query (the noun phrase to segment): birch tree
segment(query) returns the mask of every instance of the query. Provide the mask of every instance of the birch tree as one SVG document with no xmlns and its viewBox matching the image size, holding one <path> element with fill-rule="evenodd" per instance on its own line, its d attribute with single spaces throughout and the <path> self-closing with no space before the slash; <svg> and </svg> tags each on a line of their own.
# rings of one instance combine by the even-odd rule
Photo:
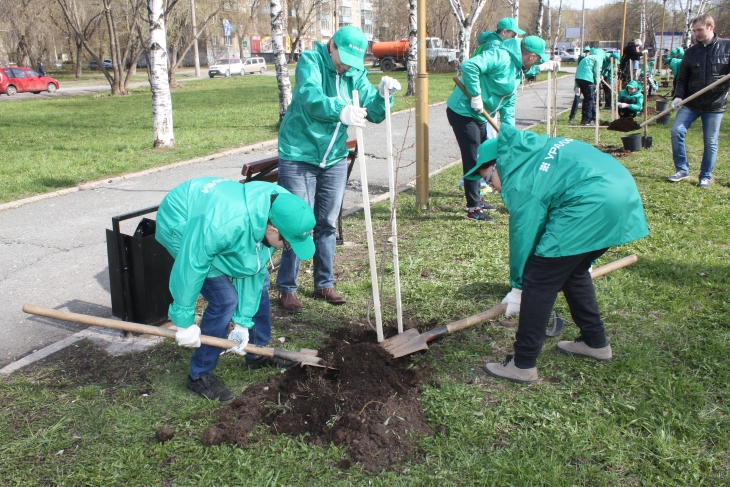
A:
<svg viewBox="0 0 730 487">
<path fill-rule="evenodd" d="M 327 0 L 299 0 L 292 2 L 291 9 L 293 24 L 291 28 L 296 30 L 296 36 L 291 46 L 291 56 L 290 61 L 294 63 L 294 56 L 301 43 L 301 38 L 306 35 L 316 18 L 316 14 Z"/>
<path fill-rule="evenodd" d="M 407 62 L 408 85 L 407 89 L 406 96 L 415 95 L 415 91 L 417 64 L 417 22 L 416 18 L 417 0 L 409 0 L 409 48 Z"/>
<path fill-rule="evenodd" d="M 487 0 L 472 0 L 471 7 L 469 15 L 465 15 L 464 11 L 461 4 L 461 0 L 449 0 L 450 5 L 453 13 L 456 18 L 459 27 L 458 46 L 459 52 L 458 57 L 459 65 L 459 69 L 464 60 L 468 59 L 470 51 L 470 44 L 472 27 L 479 16 Z"/>
<path fill-rule="evenodd" d="M 163 6 L 163 0 L 149 0 L 148 7 L 150 30 L 149 52 L 150 66 L 150 77 L 154 133 L 154 147 L 175 147 L 173 128 L 171 94 L 168 78 L 168 60 L 165 21 L 165 10 Z"/>
<path fill-rule="evenodd" d="M 279 121 L 283 120 L 291 100 L 292 95 L 286 57 L 283 33 L 282 0 L 270 0 L 271 32 L 272 41 L 275 61 L 276 75 L 279 94 Z"/>
<path fill-rule="evenodd" d="M 538 9 L 536 22 L 535 35 L 541 36 L 542 32 L 542 28 L 544 11 L 544 0 L 538 0 Z"/>
<path fill-rule="evenodd" d="M 559 0 L 559 5 L 557 19 L 557 25 L 555 31 L 555 35 L 554 35 L 552 48 L 554 49 L 557 44 L 560 34 L 561 27 L 561 23 L 563 11 L 563 0 Z"/>
</svg>

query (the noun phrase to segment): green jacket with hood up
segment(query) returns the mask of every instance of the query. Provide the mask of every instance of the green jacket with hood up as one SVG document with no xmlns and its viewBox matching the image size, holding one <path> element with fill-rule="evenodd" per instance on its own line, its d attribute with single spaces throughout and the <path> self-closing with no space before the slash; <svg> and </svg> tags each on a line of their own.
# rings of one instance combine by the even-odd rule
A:
<svg viewBox="0 0 730 487">
<path fill-rule="evenodd" d="M 469 59 L 462 64 L 462 81 L 468 93 L 473 96 L 481 95 L 485 109 L 493 118 L 499 112 L 502 124 L 514 126 L 515 120 L 515 101 L 518 88 L 521 82 L 522 63 L 520 39 L 510 39 L 503 42 L 498 47 L 486 50 L 477 56 Z M 457 86 L 447 100 L 447 107 L 459 115 L 476 119 L 481 123 L 486 123 L 486 118 L 472 109 L 470 104 L 470 100 Z"/>
<path fill-rule="evenodd" d="M 478 36 L 477 41 L 478 46 L 474 53 L 473 53 L 471 57 L 475 57 L 483 52 L 488 49 L 501 45 L 504 40 L 494 31 L 485 31 Z"/>
<path fill-rule="evenodd" d="M 303 52 L 297 62 L 295 84 L 293 90 L 291 103 L 281 124 L 278 136 L 278 149 L 280 158 L 292 161 L 303 162 L 322 167 L 329 167 L 347 157 L 347 127 L 340 122 L 340 114 L 345 105 L 352 105 L 352 91 L 358 89 L 360 106 L 367 108 L 367 120 L 378 124 L 385 119 L 385 104 L 377 89 L 369 82 L 367 71 L 352 68 L 342 74 L 338 74 L 332 62 L 326 44 L 316 43 L 315 49 Z"/>
<path fill-rule="evenodd" d="M 619 92 L 618 101 L 620 103 L 628 103 L 628 109 L 634 112 L 634 117 L 642 111 L 644 104 L 644 96 L 641 90 L 641 86 L 637 81 L 633 80 L 626 85 L 626 87 Z M 628 94 L 628 88 L 633 88 L 639 90 L 632 94 Z"/>
<path fill-rule="evenodd" d="M 510 214 L 510 279 L 512 287 L 521 288 L 525 265 L 531 255 L 550 258 L 575 255 L 618 245 L 645 237 L 649 234 L 641 199 L 633 178 L 627 169 L 614 158 L 583 142 L 561 137 L 553 138 L 505 126 L 500 129 L 497 158 L 497 170 L 502 183 L 502 198 Z"/>
<path fill-rule="evenodd" d="M 276 184 L 262 182 L 240 183 L 236 181 L 212 177 L 203 177 L 189 180 L 171 190 L 161 203 L 156 216 L 156 239 L 168 250 L 175 260 L 170 277 L 169 287 L 174 301 L 169 307 L 168 316 L 177 327 L 186 328 L 194 324 L 196 301 L 206 278 L 229 276 L 238 294 L 238 305 L 232 319 L 234 323 L 250 329 L 253 325 L 252 318 L 258 309 L 265 279 L 266 266 L 274 250 L 262 244 L 270 211 L 272 194 L 289 192 Z"/>
</svg>

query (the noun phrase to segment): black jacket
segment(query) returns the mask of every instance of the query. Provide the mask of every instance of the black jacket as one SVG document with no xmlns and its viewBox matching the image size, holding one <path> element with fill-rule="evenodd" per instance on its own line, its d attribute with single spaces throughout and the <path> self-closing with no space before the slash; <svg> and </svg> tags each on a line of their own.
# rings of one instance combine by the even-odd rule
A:
<svg viewBox="0 0 730 487">
<path fill-rule="evenodd" d="M 619 65 L 619 69 L 623 71 L 628 69 L 628 65 L 630 61 L 640 60 L 643 56 L 641 47 L 635 45 L 633 41 L 630 41 L 624 48 L 620 61 Z"/>
<path fill-rule="evenodd" d="M 716 34 L 714 40 L 707 46 L 701 43 L 697 43 L 685 51 L 677 76 L 674 97 L 684 99 L 706 87 L 726 75 L 730 72 L 730 40 L 718 38 Z M 686 106 L 698 111 L 711 112 L 724 112 L 728 106 L 726 102 L 730 80 L 689 102 Z"/>
</svg>

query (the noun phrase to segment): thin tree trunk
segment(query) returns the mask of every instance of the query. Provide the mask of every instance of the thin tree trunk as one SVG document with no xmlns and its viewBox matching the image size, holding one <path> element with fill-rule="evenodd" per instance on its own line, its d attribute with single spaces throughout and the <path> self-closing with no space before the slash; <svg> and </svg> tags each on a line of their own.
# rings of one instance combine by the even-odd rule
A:
<svg viewBox="0 0 730 487">
<path fill-rule="evenodd" d="M 291 89 L 291 85 L 288 71 L 283 34 L 283 20 L 281 0 L 270 0 L 271 33 L 274 54 L 277 80 L 279 95 L 279 104 L 280 122 L 284 117 L 292 98 Z"/>
<path fill-rule="evenodd" d="M 542 35 L 542 29 L 544 10 L 544 0 L 539 0 L 538 5 L 538 11 L 536 23 L 535 35 L 540 36 Z"/>
<path fill-rule="evenodd" d="M 519 20 L 519 0 L 513 0 L 512 16 L 517 22 L 518 24 Z"/>
<path fill-rule="evenodd" d="M 407 60 L 408 88 L 407 89 L 406 96 L 410 96 L 415 95 L 415 90 L 417 71 L 417 55 L 418 51 L 417 40 L 417 22 L 416 18 L 417 0 L 409 0 L 409 48 Z"/>
<path fill-rule="evenodd" d="M 559 0 L 559 5 L 557 21 L 557 25 L 555 30 L 555 34 L 554 38 L 553 47 L 554 49 L 557 44 L 560 33 L 563 8 L 563 0 Z"/>
<path fill-rule="evenodd" d="M 153 120 L 154 130 L 154 147 L 174 147 L 175 143 L 173 130 L 172 107 L 170 88 L 168 80 L 168 70 L 166 36 L 166 28 L 164 18 L 163 0 L 149 0 L 148 7 L 150 30 L 150 64 Z"/>
<path fill-rule="evenodd" d="M 461 0 L 449 0 L 450 6 L 459 26 L 458 45 L 459 52 L 458 57 L 459 65 L 457 69 L 459 76 L 461 73 L 461 64 L 469 57 L 470 51 L 470 40 L 472 27 L 474 23 L 479 16 L 487 0 L 473 0 L 471 4 L 471 10 L 468 16 L 465 15 L 461 4 Z"/>
<path fill-rule="evenodd" d="M 82 74 L 82 61 L 83 43 L 80 43 L 77 39 L 76 44 L 76 63 L 75 78 L 81 78 Z"/>
</svg>

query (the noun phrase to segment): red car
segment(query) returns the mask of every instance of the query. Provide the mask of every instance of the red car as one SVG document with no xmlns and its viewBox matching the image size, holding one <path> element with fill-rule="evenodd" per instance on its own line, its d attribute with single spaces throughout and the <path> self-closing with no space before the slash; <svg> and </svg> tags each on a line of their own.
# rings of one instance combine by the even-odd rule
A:
<svg viewBox="0 0 730 487">
<path fill-rule="evenodd" d="M 53 78 L 41 75 L 35 71 L 29 68 L 15 67 L 9 68 L 0 68 L 0 94 L 6 94 L 10 96 L 20 92 L 28 92 L 39 93 L 42 91 L 55 92 L 59 87 L 58 81 Z"/>
</svg>

